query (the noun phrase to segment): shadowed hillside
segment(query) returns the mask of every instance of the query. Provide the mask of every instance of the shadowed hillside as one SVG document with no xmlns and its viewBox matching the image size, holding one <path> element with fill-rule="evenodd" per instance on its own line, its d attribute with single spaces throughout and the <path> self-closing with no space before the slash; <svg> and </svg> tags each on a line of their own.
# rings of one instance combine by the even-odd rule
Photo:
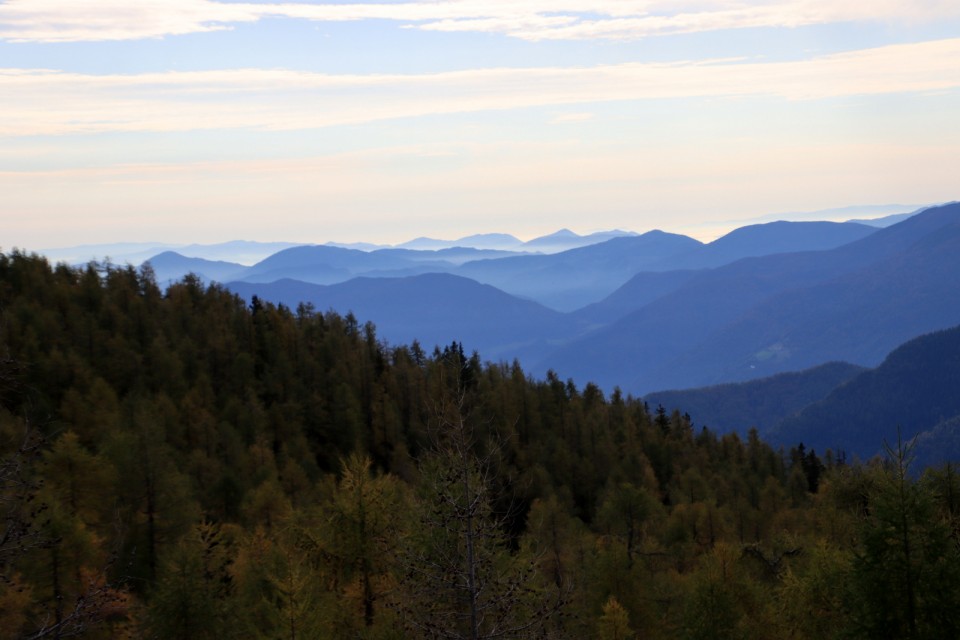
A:
<svg viewBox="0 0 960 640">
<path fill-rule="evenodd" d="M 827 396 L 835 388 L 866 370 L 862 367 L 835 361 L 805 371 L 782 373 L 771 377 L 740 383 L 732 383 L 697 389 L 653 392 L 643 398 L 652 406 L 661 405 L 670 411 L 681 408 L 690 414 L 695 424 L 704 425 L 721 432 L 736 431 L 743 435 L 751 428 L 757 428 L 761 434 L 765 434 L 785 419 Z M 801 436 L 797 441 L 805 441 Z"/>
<path fill-rule="evenodd" d="M 301 302 L 309 303 L 319 310 L 336 310 L 342 314 L 353 313 L 361 322 L 376 321 L 381 337 L 395 344 L 408 343 L 416 340 L 429 349 L 436 345 L 446 345 L 456 338 L 470 350 L 479 350 L 488 358 L 509 360 L 549 348 L 549 341 L 562 339 L 578 331 L 574 319 L 533 302 L 512 297 L 493 287 L 450 274 L 427 274 L 407 278 L 361 278 L 330 286 L 313 285 L 287 280 L 269 284 L 229 283 L 229 288 L 249 300 L 255 295 L 262 299 L 294 308 Z"/>
<path fill-rule="evenodd" d="M 898 427 L 905 439 L 911 439 L 918 434 L 932 430 L 949 420 L 954 422 L 941 426 L 939 453 L 947 459 L 960 459 L 960 449 L 947 449 L 958 441 L 949 431 L 960 412 L 960 326 L 915 338 L 892 351 L 879 367 L 860 374 L 835 389 L 821 400 L 807 407 L 796 416 L 785 419 L 769 436 L 778 442 L 795 442 L 801 439 L 810 447 L 840 449 L 865 457 L 881 453 L 883 441 L 896 442 Z M 930 435 L 925 438 L 928 457 L 931 448 Z"/>
</svg>

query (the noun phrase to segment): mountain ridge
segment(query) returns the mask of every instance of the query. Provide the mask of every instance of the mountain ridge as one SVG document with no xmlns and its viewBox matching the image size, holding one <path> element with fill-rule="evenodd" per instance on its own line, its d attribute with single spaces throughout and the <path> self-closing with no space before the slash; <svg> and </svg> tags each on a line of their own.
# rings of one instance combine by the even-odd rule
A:
<svg viewBox="0 0 960 640">
<path fill-rule="evenodd" d="M 831 360 L 841 359 L 868 366 L 901 341 L 924 332 L 950 325 L 957 310 L 948 275 L 960 272 L 960 204 L 939 206 L 835 249 L 747 258 L 700 273 L 675 290 L 591 334 L 567 344 L 538 363 L 537 370 L 569 371 L 579 379 L 592 380 L 606 389 L 618 385 L 636 394 L 659 388 L 694 387 L 764 376 L 781 371 L 802 369 Z M 880 326 L 882 318 L 874 318 L 871 351 L 858 355 L 874 359 L 860 362 L 840 352 L 824 353 L 821 360 L 798 358 L 812 345 L 827 343 L 836 324 L 856 324 L 867 319 L 863 312 L 844 303 L 843 296 L 854 295 L 871 309 L 892 308 L 913 322 L 908 336 L 889 323 Z M 902 287 L 931 313 L 930 318 L 918 318 L 905 303 L 898 306 L 900 295 L 886 280 L 904 281 L 906 271 L 923 283 L 923 287 Z M 835 316 L 830 324 L 812 315 L 811 304 L 823 313 L 831 307 L 830 300 L 842 306 L 845 317 Z M 785 350 L 788 326 L 806 331 L 803 343 Z M 780 309 L 801 291 L 805 302 L 792 304 L 790 314 Z M 772 327 L 771 316 L 780 316 L 783 327 Z M 878 299 L 863 298 L 869 291 L 877 291 Z M 802 329 L 807 323 L 817 329 Z"/>
<path fill-rule="evenodd" d="M 285 279 L 270 284 L 241 282 L 226 283 L 229 289 L 249 301 L 255 295 L 265 300 L 295 308 L 300 302 L 309 303 L 319 310 L 331 309 L 343 314 L 352 313 L 362 322 L 373 321 L 381 337 L 394 344 L 409 343 L 416 340 L 428 348 L 458 340 L 469 350 L 477 350 L 493 360 L 521 358 L 531 349 L 550 340 L 558 340 L 577 330 L 575 320 L 532 301 L 519 299 L 492 287 L 452 274 L 427 273 L 403 278 L 356 278 L 344 283 L 329 285 L 311 285 Z"/>
</svg>

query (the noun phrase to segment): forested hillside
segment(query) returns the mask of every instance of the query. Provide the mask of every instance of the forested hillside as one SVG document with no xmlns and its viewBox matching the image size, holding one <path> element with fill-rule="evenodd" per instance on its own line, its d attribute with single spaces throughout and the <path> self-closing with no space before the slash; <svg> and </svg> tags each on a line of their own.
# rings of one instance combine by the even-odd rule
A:
<svg viewBox="0 0 960 640">
<path fill-rule="evenodd" d="M 930 466 L 960 459 L 956 428 L 960 414 L 960 399 L 956 392 L 960 385 L 960 326 L 915 337 L 893 350 L 877 368 L 866 369 L 845 363 L 831 363 L 796 373 L 786 373 L 751 381 L 696 389 L 656 392 L 643 397 L 650 405 L 662 405 L 669 410 L 680 407 L 691 416 L 694 425 L 707 425 L 722 433 L 733 430 L 743 433 L 754 426 L 767 442 L 786 446 L 801 441 L 820 450 L 830 447 L 847 455 L 868 459 L 882 451 L 883 443 L 896 440 L 898 432 L 906 439 L 917 438 L 916 459 L 921 466 Z"/>
<path fill-rule="evenodd" d="M 782 373 L 766 378 L 744 382 L 723 384 L 704 388 L 654 392 L 643 397 L 651 405 L 662 405 L 668 409 L 680 407 L 692 416 L 695 424 L 706 425 L 719 432 L 737 431 L 741 433 L 753 427 L 766 437 L 771 430 L 783 421 L 823 398 L 840 385 L 863 372 L 864 368 L 842 362 L 832 362 L 803 371 Z M 871 443 L 875 449 L 880 445 L 880 438 Z M 844 440 L 838 444 L 850 446 Z"/>
<path fill-rule="evenodd" d="M 960 326 L 916 337 L 891 352 L 880 366 L 853 377 L 847 384 L 839 385 L 828 394 L 782 422 L 770 436 L 787 442 L 802 433 L 809 443 L 834 443 L 842 441 L 845 448 L 866 457 L 878 450 L 880 440 L 901 427 L 904 434 L 911 436 L 931 430 L 939 424 L 960 416 L 960 397 L 957 392 L 960 387 Z M 960 450 L 953 446 L 948 431 L 941 434 L 940 454 L 956 457 Z"/>
<path fill-rule="evenodd" d="M 909 472 L 909 447 L 893 443 L 887 460 L 857 467 L 802 446 L 774 451 L 752 431 L 746 439 L 693 430 L 688 416 L 651 410 L 641 401 L 550 373 L 543 381 L 527 376 L 519 364 L 485 363 L 450 337 L 448 346 L 384 344 L 372 325 L 302 305 L 295 309 L 242 298 L 191 276 L 161 291 L 149 269 L 93 264 L 75 269 L 16 252 L 0 256 L 0 628 L 5 638 L 204 638 L 942 638 L 960 635 L 959 477 L 953 465 L 929 470 L 917 480 Z"/>
</svg>

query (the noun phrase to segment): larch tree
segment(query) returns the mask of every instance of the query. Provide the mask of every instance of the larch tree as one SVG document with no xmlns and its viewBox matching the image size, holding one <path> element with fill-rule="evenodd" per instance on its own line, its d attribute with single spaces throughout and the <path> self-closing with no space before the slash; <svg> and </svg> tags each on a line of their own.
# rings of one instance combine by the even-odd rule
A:
<svg viewBox="0 0 960 640">
<path fill-rule="evenodd" d="M 465 398 L 462 389 L 453 400 L 442 401 L 437 412 L 437 426 L 432 450 L 420 460 L 419 524 L 407 539 L 402 553 L 400 612 L 411 631 L 424 638 L 477 640 L 495 638 L 523 638 L 542 637 L 544 622 L 561 608 L 561 591 L 544 583 L 538 574 L 536 559 L 512 550 L 507 534 L 507 515 L 494 511 L 494 457 L 497 446 L 477 442 L 472 421 L 464 414 Z"/>
<path fill-rule="evenodd" d="M 934 493 L 927 483 L 914 480 L 909 471 L 912 455 L 912 444 L 905 444 L 899 438 L 896 447 L 887 446 L 887 459 L 880 481 L 869 499 L 869 514 L 862 520 L 860 549 L 853 560 L 850 610 L 854 633 L 859 637 L 925 639 L 960 636 L 960 622 L 955 614 L 960 604 L 960 555 L 948 515 L 938 512 Z"/>
</svg>

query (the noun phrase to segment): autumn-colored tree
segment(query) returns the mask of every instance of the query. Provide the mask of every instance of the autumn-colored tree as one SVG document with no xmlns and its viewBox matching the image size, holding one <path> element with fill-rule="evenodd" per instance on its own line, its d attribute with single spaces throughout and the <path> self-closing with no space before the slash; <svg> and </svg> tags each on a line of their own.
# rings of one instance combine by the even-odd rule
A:
<svg viewBox="0 0 960 640">
<path fill-rule="evenodd" d="M 202 523 L 197 525 L 175 545 L 165 550 L 161 560 L 160 577 L 150 594 L 147 622 L 148 629 L 158 637 L 182 640 L 242 637 L 237 625 L 238 613 L 233 595 L 234 587 L 230 566 L 234 559 L 233 542 L 218 524 Z"/>
<path fill-rule="evenodd" d="M 652 410 L 641 400 L 551 371 L 539 380 L 514 363 L 485 363 L 461 345 L 387 345 L 367 319 L 243 298 L 193 275 L 160 290 L 148 267 L 50 265 L 38 255 L 0 252 L 0 635 L 7 637 L 194 637 L 295 638 L 510 637 L 720 637 L 779 638 L 956 636 L 960 481 L 952 464 L 913 475 L 896 451 L 887 463 L 847 464 L 843 455 L 770 447 L 756 430 L 740 435 L 697 428 L 683 411 Z"/>
<path fill-rule="evenodd" d="M 470 420 L 464 414 L 465 401 L 462 392 L 451 400 L 448 396 L 439 404 L 434 449 L 420 461 L 422 480 L 419 491 L 419 522 L 406 541 L 401 562 L 401 599 L 398 608 L 410 629 L 422 637 L 469 639 L 535 637 L 548 617 L 557 612 L 562 604 L 561 592 L 548 586 L 539 589 L 535 560 L 510 549 L 504 515 L 493 510 L 491 449 L 476 441 Z M 484 447 L 488 453 L 478 456 L 479 447 Z"/>
<path fill-rule="evenodd" d="M 615 597 L 611 596 L 603 606 L 603 613 L 598 621 L 597 628 L 597 636 L 598 640 L 629 640 L 634 637 L 634 633 L 630 626 L 628 613 L 618 601 Z"/>
<path fill-rule="evenodd" d="M 373 626 L 377 616 L 383 611 L 381 605 L 384 595 L 396 587 L 390 573 L 399 541 L 407 525 L 406 516 L 409 511 L 407 500 L 397 479 L 388 475 L 373 474 L 371 460 L 359 454 L 352 454 L 342 462 L 341 477 L 329 502 L 322 506 L 321 550 L 332 568 L 341 606 L 356 613 L 355 617 L 368 627 Z"/>
</svg>

